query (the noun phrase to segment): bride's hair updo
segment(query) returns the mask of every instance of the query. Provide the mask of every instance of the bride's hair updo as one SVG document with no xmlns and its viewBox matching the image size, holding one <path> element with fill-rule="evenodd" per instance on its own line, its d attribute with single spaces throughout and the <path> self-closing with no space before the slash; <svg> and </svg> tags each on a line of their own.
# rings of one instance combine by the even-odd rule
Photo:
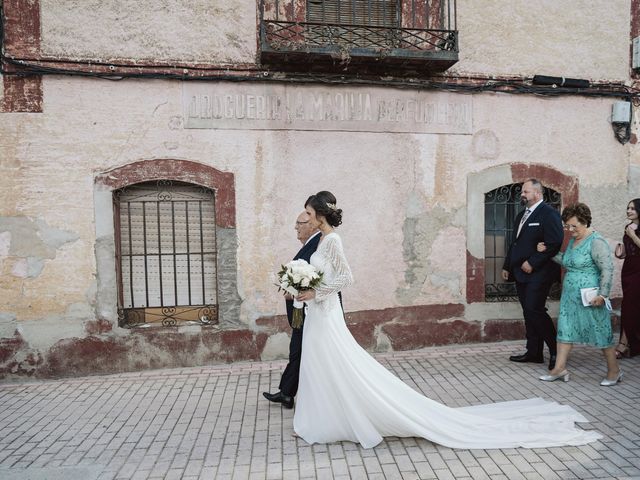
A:
<svg viewBox="0 0 640 480">
<path fill-rule="evenodd" d="M 337 201 L 334 195 L 328 191 L 321 191 L 316 194 L 309 197 L 305 203 L 305 207 L 309 206 L 315 210 L 316 214 L 323 216 L 326 218 L 327 223 L 333 227 L 339 226 L 342 222 L 342 210 L 336 207 Z"/>
</svg>

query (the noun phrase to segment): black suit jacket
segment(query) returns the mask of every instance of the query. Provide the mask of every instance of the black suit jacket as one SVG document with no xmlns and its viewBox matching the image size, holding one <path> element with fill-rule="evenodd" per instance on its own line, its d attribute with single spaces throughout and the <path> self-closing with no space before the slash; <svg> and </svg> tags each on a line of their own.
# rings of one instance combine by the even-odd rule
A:
<svg viewBox="0 0 640 480">
<path fill-rule="evenodd" d="M 510 246 L 503 266 L 517 282 L 552 282 L 559 278 L 560 266 L 550 259 L 557 254 L 562 244 L 564 236 L 560 214 L 552 207 L 543 202 L 530 214 L 522 228 L 520 235 L 516 237 L 519 224 L 524 214 L 524 209 L 516 218 L 513 233 L 514 240 Z M 521 266 L 527 260 L 533 269 L 532 273 L 528 274 L 521 270 Z M 546 246 L 546 252 L 537 252 L 537 246 L 538 242 L 544 242 Z"/>
<path fill-rule="evenodd" d="M 310 257 L 317 249 L 321 236 L 320 231 L 313 238 L 304 245 L 302 247 L 294 257 L 293 260 L 302 259 L 310 263 Z M 288 321 L 291 327 L 292 322 L 293 308 L 293 300 L 285 300 L 287 313 Z"/>
</svg>

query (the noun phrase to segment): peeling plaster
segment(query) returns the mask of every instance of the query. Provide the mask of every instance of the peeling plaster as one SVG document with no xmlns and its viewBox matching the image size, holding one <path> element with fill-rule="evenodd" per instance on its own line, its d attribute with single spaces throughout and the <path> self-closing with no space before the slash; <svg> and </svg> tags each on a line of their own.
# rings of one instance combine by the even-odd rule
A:
<svg viewBox="0 0 640 480">
<path fill-rule="evenodd" d="M 95 314 L 89 305 L 82 303 L 70 304 L 64 314 L 57 315 L 53 315 L 35 320 L 21 321 L 18 323 L 17 330 L 31 348 L 37 351 L 45 352 L 57 342 L 63 339 L 85 337 L 84 321 L 95 319 Z"/>
<path fill-rule="evenodd" d="M 5 231 L 0 233 L 0 257 L 5 257 L 9 255 L 10 246 L 11 240 L 11 234 L 9 231 Z"/>
<path fill-rule="evenodd" d="M 511 166 L 507 164 L 495 167 L 489 168 L 480 172 L 469 174 L 467 181 L 467 249 L 475 258 L 484 258 L 484 236 L 482 232 L 484 231 L 484 194 L 500 186 L 512 183 L 512 177 Z"/>
<path fill-rule="evenodd" d="M 39 363 L 41 363 L 42 359 L 41 355 L 30 350 L 26 349 L 27 350 L 18 350 L 12 358 L 12 362 L 11 373 L 30 376 L 35 373 Z"/>
<path fill-rule="evenodd" d="M 390 291 L 375 307 L 394 307 L 392 322 L 409 315 L 411 320 L 399 336 L 417 337 L 417 326 L 431 318 L 431 309 L 418 309 L 420 313 L 412 316 L 413 307 L 395 310 L 393 293 L 416 305 L 435 284 L 439 296 L 454 295 L 464 280 L 464 267 L 458 274 L 456 262 L 448 263 L 452 250 L 458 250 L 466 239 L 469 249 L 480 260 L 484 257 L 483 192 L 511 181 L 511 166 L 495 167 L 493 160 L 535 162 L 547 159 L 555 168 L 571 169 L 595 183 L 624 183 L 621 159 L 632 155 L 627 190 L 633 198 L 640 192 L 640 154 L 637 146 L 625 146 L 600 141 L 601 137 L 614 142 L 603 112 L 610 110 L 596 107 L 600 101 L 582 99 L 545 99 L 500 94 L 473 94 L 474 134 L 447 138 L 445 135 L 353 134 L 284 131 L 184 131 L 177 84 L 174 81 L 141 82 L 132 79 L 97 89 L 90 79 L 47 77 L 47 111 L 39 116 L 37 129 L 19 115 L 8 122 L 12 138 L 2 146 L 9 152 L 9 192 L 4 215 L 40 215 L 45 210 L 57 218 L 68 218 L 80 234 L 85 257 L 77 264 L 83 272 L 64 285 L 64 277 L 53 275 L 41 283 L 43 305 L 73 286 L 76 293 L 70 301 L 78 302 L 69 311 L 69 331 L 84 327 L 83 335 L 102 335 L 117 321 L 111 189 L 119 188 L 109 181 L 148 179 L 165 161 L 137 162 L 136 158 L 156 158 L 163 149 L 178 149 L 175 156 L 215 165 L 239 176 L 238 198 L 242 223 L 238 235 L 235 230 L 235 201 L 230 194 L 220 205 L 234 205 L 224 210 L 227 223 L 220 227 L 220 312 L 226 326 L 246 324 L 255 330 L 252 320 L 264 307 L 273 311 L 274 300 L 261 289 L 255 299 L 246 293 L 244 305 L 238 293 L 238 282 L 248 282 L 239 267 L 272 265 L 264 248 L 252 250 L 275 237 L 269 227 L 266 240 L 261 222 L 255 227 L 250 209 L 263 201 L 263 213 L 283 203 L 275 185 L 286 176 L 287 193 L 305 192 L 320 180 L 331 181 L 337 171 L 356 176 L 384 193 L 385 203 L 372 223 L 382 218 L 393 218 L 393 225 L 379 221 L 380 234 L 368 246 L 375 249 L 378 245 L 392 246 L 386 259 L 394 273 L 382 284 Z M 131 7 L 114 9 L 118 2 L 42 0 L 46 54 L 90 53 L 93 58 L 102 51 L 111 59 L 125 48 L 138 60 L 141 52 L 153 60 L 185 59 L 180 50 L 191 51 L 192 59 L 207 58 L 212 61 L 245 57 L 246 62 L 255 63 L 255 40 L 239 33 L 243 30 L 255 32 L 255 5 L 245 4 L 230 29 L 227 17 L 238 10 L 219 0 L 214 0 L 221 8 L 211 7 L 211 0 L 197 0 L 184 10 L 177 24 L 171 8 L 122 16 Z M 234 334 L 233 341 L 213 343 L 212 337 L 224 336 L 203 330 L 199 341 L 199 327 L 144 333 L 119 328 L 102 337 L 63 339 L 54 348 L 62 360 L 51 371 L 74 374 L 65 367 L 73 362 L 91 372 L 86 358 L 93 355 L 97 368 L 112 370 L 174 365 L 178 358 L 181 363 L 245 359 L 262 355 L 255 333 Z M 520 11 L 526 14 L 531 6 L 520 0 L 515 7 L 492 17 L 470 2 L 463 7 L 473 15 L 461 15 L 476 29 L 463 38 L 471 49 L 510 48 L 512 53 L 490 57 L 490 64 L 479 66 L 493 71 L 522 73 L 522 67 L 533 68 L 549 59 L 542 55 L 520 55 L 518 51 L 528 49 L 526 42 L 513 51 L 513 41 L 479 42 L 469 40 L 489 38 L 492 30 L 482 27 Z M 33 239 L 29 250 L 20 256 L 10 253 L 12 237 L 14 242 L 24 239 L 11 235 L 14 230 L 0 230 L 0 262 L 4 260 L 3 273 L 13 270 L 24 279 L 39 275 L 59 248 L 66 243 L 64 230 L 53 231 L 40 219 L 27 226 Z M 627 75 L 628 64 L 619 62 L 628 52 L 623 48 L 613 57 L 608 42 L 577 41 L 576 38 L 592 39 L 591 21 L 573 38 L 579 48 L 567 49 L 555 36 L 528 24 L 545 43 L 564 49 L 553 63 L 562 66 L 564 57 L 582 58 L 582 64 L 596 79 L 614 63 Z M 50 198 L 59 198 L 72 192 L 77 201 L 87 201 L 91 172 L 101 171 L 112 163 L 128 163 L 96 186 L 96 215 L 92 219 L 88 208 L 82 210 L 87 218 L 69 218 L 65 202 L 42 209 L 48 197 L 42 197 L 40 188 L 49 185 L 44 180 L 62 166 L 70 166 L 79 179 L 71 187 L 61 185 Z M 462 315 L 477 320 L 475 312 L 483 312 L 483 319 L 522 317 L 517 304 L 456 313 L 454 320 Z M 146 23 L 156 27 L 173 22 L 184 35 L 175 35 L 175 29 L 147 28 L 152 33 L 136 38 L 139 42 L 112 42 L 130 34 L 132 30 L 113 31 L 113 25 L 135 25 L 134 32 Z M 624 16 L 619 15 L 621 8 L 610 12 L 615 27 L 607 30 L 608 38 L 616 38 L 616 46 L 627 43 L 628 7 Z M 384 352 L 403 344 L 390 330 L 386 334 L 379 326 L 370 344 Z M 34 282 L 13 279 L 7 274 L 11 289 L 0 290 L 9 300 L 28 292 Z M 598 162 L 584 162 L 584 158 L 608 158 L 620 167 L 614 175 L 602 180 Z M 17 321 L 12 308 L 0 315 L 0 330 L 12 337 Z M 202 167 L 189 167 L 183 180 L 197 182 L 210 174 Z M 376 296 L 361 281 L 349 296 L 365 298 L 359 306 Z M 591 57 L 575 54 L 595 49 L 598 58 L 608 58 L 594 73 Z M 99 29 L 109 35 L 96 35 L 96 22 L 70 22 L 66 20 L 99 16 Z M 286 338 L 282 331 L 269 345 L 274 348 L 281 346 L 284 355 Z M 606 213 L 611 212 L 611 230 L 615 230 L 617 206 L 602 205 Z M 307 167 L 316 163 L 325 166 L 308 182 Z M 259 169 L 255 172 L 260 188 L 253 190 L 251 167 L 255 159 Z M 577 8 L 599 25 L 604 25 L 593 10 Z M 320 163 L 304 154 L 316 150 L 328 159 Z M 177 165 L 164 171 L 184 171 L 189 162 L 168 162 Z M 455 322 L 443 321 L 433 327 L 448 341 L 442 328 Z M 598 190 L 585 191 L 585 199 L 595 204 Z M 359 194 L 337 195 L 347 206 Z M 35 320 L 27 323 L 31 337 L 39 335 Z M 458 72 L 475 59 L 468 55 L 455 68 Z M 225 42 L 232 45 L 239 38 L 246 41 L 230 53 Z M 405 205 L 406 227 L 402 228 L 402 201 L 410 190 Z M 233 180 L 219 182 L 226 192 L 233 191 Z M 222 35 L 208 36 L 203 44 L 201 32 L 214 30 Z M 486 177 L 472 173 L 482 168 L 494 168 Z M 362 332 L 372 331 L 374 323 L 358 324 Z M 361 311 L 359 319 L 376 316 L 376 311 Z M 95 327 L 95 334 L 85 327 L 89 322 L 105 322 Z M 95 129 L 77 129 L 93 118 Z M 91 221 L 96 221 L 96 237 L 90 234 Z M 530 38 L 528 29 L 517 32 L 522 38 Z M 242 292 L 256 291 L 251 285 L 242 285 Z M 490 183 L 493 187 L 479 188 L 476 182 Z M 131 107 L 131 98 L 146 99 Z M 114 161 L 113 151 L 127 156 Z M 207 356 L 208 347 L 221 358 Z M 584 136 L 584 125 L 590 125 L 590 135 Z M 72 249 L 57 251 L 58 259 Z M 97 315 L 91 316 L 91 305 L 96 304 Z M 566 142 L 566 138 L 582 138 L 580 142 Z M 153 348 L 146 349 L 146 342 L 157 342 Z M 521 112 L 527 112 L 527 121 L 521 121 Z M 68 332 L 52 331 L 58 338 Z M 44 323 L 50 329 L 53 315 Z M 180 0 L 173 7 L 191 3 Z M 339 169 L 335 169 L 334 158 L 339 159 Z M 489 57 L 476 55 L 482 63 Z M 32 138 L 26 145 L 18 139 Z M 183 13 L 197 11 L 200 17 Z M 200 18 L 196 27 L 190 19 Z M 94 246 L 97 258 L 90 258 Z M 469 225 L 461 234 L 458 227 Z M 586 174 L 581 169 L 592 164 Z M 410 346 L 416 338 L 406 338 Z M 239 353 L 229 353 L 234 345 Z M 78 43 L 78 37 L 91 39 Z M 24 80 L 14 81 L 12 89 Z M 133 146 L 128 152 L 121 145 Z M 261 148 L 251 151 L 254 143 Z"/>
<path fill-rule="evenodd" d="M 72 243 L 76 241 L 80 238 L 78 234 L 74 232 L 59 229 L 49 226 L 43 219 L 38 219 L 34 220 L 28 217 L 0 217 L 0 233 L 9 233 L 11 238 L 16 238 L 20 240 L 15 242 L 10 242 L 8 252 L 8 256 L 22 257 L 26 258 L 30 257 L 42 259 L 54 259 L 56 256 L 56 250 L 68 243 Z"/>
<path fill-rule="evenodd" d="M 33 278 L 38 277 L 41 273 L 43 269 L 45 264 L 44 260 L 32 257 L 27 257 L 27 278 Z"/>
<path fill-rule="evenodd" d="M 442 288 L 449 292 L 453 298 L 453 300 L 460 301 L 462 300 L 461 282 L 461 276 L 460 271 L 456 273 L 441 273 L 430 275 L 430 284 L 437 288 Z"/>
<path fill-rule="evenodd" d="M 36 219 L 35 222 L 39 229 L 38 234 L 42 239 L 46 245 L 50 246 L 56 249 L 56 250 L 65 244 L 73 242 L 79 239 L 79 237 L 76 233 L 51 227 L 43 219 Z"/>
<path fill-rule="evenodd" d="M 466 249 L 465 245 L 466 237 L 464 230 L 461 228 L 451 226 L 447 226 L 438 232 L 438 236 L 434 240 L 432 246 L 432 251 L 437 253 L 432 255 L 429 259 L 430 269 L 432 273 L 429 278 L 431 286 L 441 291 L 438 300 L 444 303 L 458 303 L 463 301 L 462 281 L 464 277 L 462 273 L 466 267 L 466 257 L 463 253 Z M 427 290 L 432 290 L 434 289 L 427 286 Z M 431 291 L 432 297 L 435 292 Z"/>
<path fill-rule="evenodd" d="M 16 330 L 17 326 L 17 316 L 11 313 L 0 312 L 0 339 L 4 338 L 8 338 L 13 336 Z"/>
<path fill-rule="evenodd" d="M 21 258 L 16 259 L 13 267 L 11 271 L 14 276 L 21 278 L 34 278 L 38 277 L 41 273 L 44 267 L 45 262 L 44 259 L 37 258 L 31 257 Z"/>
<path fill-rule="evenodd" d="M 430 258 L 433 245 L 442 230 L 451 225 L 452 218 L 461 218 L 457 211 L 447 211 L 437 205 L 434 209 L 412 218 L 406 218 L 403 227 L 403 255 L 406 266 L 404 283 L 400 285 L 396 291 L 398 302 L 402 305 L 410 305 L 419 298 L 427 281 L 434 272 Z M 451 291 L 459 291 L 459 287 L 452 287 Z M 459 297 L 459 293 L 454 296 Z"/>
<path fill-rule="evenodd" d="M 115 322 L 117 318 L 117 282 L 115 266 L 115 252 L 114 237 L 104 236 L 96 238 L 95 251 L 97 266 L 96 281 L 94 285 L 96 308 L 96 313 L 98 318 L 105 319 Z"/>
<path fill-rule="evenodd" d="M 420 216 L 424 210 L 424 203 L 421 198 L 420 194 L 412 189 L 407 200 L 406 215 L 407 219 L 412 219 L 420 217 Z"/>
<path fill-rule="evenodd" d="M 23 257 L 19 259 L 15 260 L 14 264 L 11 270 L 11 274 L 16 277 L 21 278 L 26 278 L 28 272 L 27 261 Z"/>
</svg>

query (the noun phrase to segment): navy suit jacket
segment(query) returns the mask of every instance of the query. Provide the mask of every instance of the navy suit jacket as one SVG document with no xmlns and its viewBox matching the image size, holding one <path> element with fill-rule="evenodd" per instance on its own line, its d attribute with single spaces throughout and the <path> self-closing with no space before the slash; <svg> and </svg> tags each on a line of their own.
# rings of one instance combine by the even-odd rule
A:
<svg viewBox="0 0 640 480">
<path fill-rule="evenodd" d="M 321 236 L 320 232 L 319 232 L 304 245 L 302 247 L 298 252 L 293 259 L 294 260 L 302 259 L 310 263 L 310 257 L 317 249 Z M 285 300 L 287 313 L 288 321 L 291 327 L 292 322 L 293 308 L 293 300 Z"/>
<path fill-rule="evenodd" d="M 505 260 L 503 268 L 508 271 L 515 281 L 524 283 L 531 282 L 553 282 L 559 278 L 560 266 L 550 259 L 557 254 L 562 244 L 564 235 L 561 217 L 557 210 L 543 202 L 527 218 L 518 237 L 516 237 L 519 224 L 524 214 L 524 210 L 516 217 L 514 226 L 513 235 L 514 240 L 510 246 Z M 521 266 L 527 260 L 533 269 L 532 273 L 528 274 L 521 270 Z M 537 252 L 537 246 L 538 242 L 544 242 L 546 246 L 546 252 Z"/>
</svg>

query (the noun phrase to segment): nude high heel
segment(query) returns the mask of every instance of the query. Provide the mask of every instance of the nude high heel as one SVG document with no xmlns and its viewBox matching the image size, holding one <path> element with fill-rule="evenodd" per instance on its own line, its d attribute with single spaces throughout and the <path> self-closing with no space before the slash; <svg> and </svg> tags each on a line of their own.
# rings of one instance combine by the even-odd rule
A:
<svg viewBox="0 0 640 480">
<path fill-rule="evenodd" d="M 539 379 L 543 381 L 550 382 L 555 381 L 559 379 L 561 379 L 565 382 L 569 382 L 570 375 L 568 371 L 564 369 L 564 371 L 557 375 L 553 375 L 549 374 L 540 376 Z"/>
</svg>

